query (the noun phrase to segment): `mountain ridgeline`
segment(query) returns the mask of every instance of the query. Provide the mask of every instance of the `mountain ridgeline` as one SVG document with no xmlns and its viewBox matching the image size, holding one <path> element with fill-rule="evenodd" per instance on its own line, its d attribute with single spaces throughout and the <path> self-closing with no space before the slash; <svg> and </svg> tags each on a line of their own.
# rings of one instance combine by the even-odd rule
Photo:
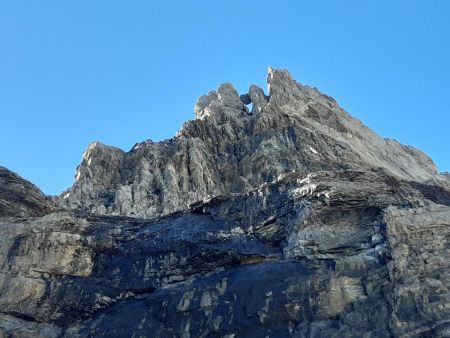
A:
<svg viewBox="0 0 450 338">
<path fill-rule="evenodd" d="M 136 144 L 129 152 L 97 142 L 92 143 L 85 152 L 72 186 L 59 196 L 45 196 L 37 187 L 5 168 L 0 166 L 0 337 L 210 337 L 232 338 L 249 337 L 450 337 L 450 176 L 438 173 L 433 161 L 419 150 L 379 136 L 342 109 L 335 100 L 316 89 L 297 83 L 287 70 L 268 68 L 268 94 L 254 84 L 241 96 L 229 82 L 200 97 L 195 105 L 195 120 L 186 122 L 174 138 L 160 142 L 147 141 Z"/>
<path fill-rule="evenodd" d="M 294 170 L 303 174 L 323 170 L 382 168 L 388 173 L 397 177 L 421 182 L 446 180 L 437 174 L 435 166 L 430 158 L 418 150 L 389 139 L 383 139 L 340 108 L 334 100 L 315 89 L 298 84 L 286 70 L 270 69 L 267 80 L 269 89 L 268 97 L 259 87 L 252 85 L 248 93 L 240 96 L 231 84 L 223 84 L 218 89 L 200 97 L 195 106 L 196 120 L 186 122 L 174 138 L 161 142 L 145 142 L 137 144 L 128 152 L 96 142 L 92 143 L 83 155 L 83 160 L 77 171 L 75 184 L 59 198 L 60 205 L 99 214 L 123 215 L 146 218 L 170 213 L 187 207 L 192 203 L 212 196 L 246 192 L 275 179 L 280 175 Z M 251 112 L 246 104 L 252 103 Z"/>
</svg>

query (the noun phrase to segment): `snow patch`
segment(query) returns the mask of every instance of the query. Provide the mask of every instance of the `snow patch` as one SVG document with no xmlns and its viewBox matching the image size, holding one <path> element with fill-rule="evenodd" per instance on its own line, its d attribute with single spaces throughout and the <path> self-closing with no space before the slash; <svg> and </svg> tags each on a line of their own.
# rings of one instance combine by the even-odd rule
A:
<svg viewBox="0 0 450 338">
<path fill-rule="evenodd" d="M 305 178 L 301 179 L 297 179 L 297 183 L 303 185 L 297 188 L 296 188 L 291 191 L 292 196 L 296 197 L 303 196 L 312 195 L 317 187 L 317 185 L 312 183 L 311 182 L 311 174 L 308 174 Z"/>
<path fill-rule="evenodd" d="M 313 193 L 317 186 L 314 184 L 309 184 L 292 190 L 292 194 L 294 197 L 305 196 L 313 194 Z"/>
<path fill-rule="evenodd" d="M 317 197 L 324 196 L 329 199 L 330 197 L 329 192 L 319 192 L 318 194 L 317 192 Z"/>
</svg>

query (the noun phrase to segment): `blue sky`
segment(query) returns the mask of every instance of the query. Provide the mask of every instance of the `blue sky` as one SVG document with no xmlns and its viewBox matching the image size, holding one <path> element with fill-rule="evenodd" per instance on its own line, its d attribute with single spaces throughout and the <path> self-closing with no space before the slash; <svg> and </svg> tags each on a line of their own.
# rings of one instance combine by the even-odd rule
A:
<svg viewBox="0 0 450 338">
<path fill-rule="evenodd" d="M 344 108 L 380 134 L 417 147 L 432 156 L 441 171 L 450 171 L 449 133 L 450 113 L 450 1 L 336 1 L 237 1 L 26 1 L 0 1 L 0 164 L 17 172 L 40 187 L 47 194 L 57 194 L 72 184 L 75 170 L 87 145 L 95 140 L 129 150 L 135 142 L 147 139 L 160 140 L 173 136 L 185 120 L 194 118 L 193 107 L 197 97 L 224 82 L 231 82 L 243 93 L 253 83 L 265 87 L 267 65 L 288 69 L 299 82 L 315 86 L 337 99 Z"/>
</svg>

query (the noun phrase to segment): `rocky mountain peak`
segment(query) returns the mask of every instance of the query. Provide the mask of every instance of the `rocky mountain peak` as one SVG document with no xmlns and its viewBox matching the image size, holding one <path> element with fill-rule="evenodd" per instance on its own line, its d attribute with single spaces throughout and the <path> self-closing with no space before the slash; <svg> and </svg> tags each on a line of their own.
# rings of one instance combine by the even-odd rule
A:
<svg viewBox="0 0 450 338">
<path fill-rule="evenodd" d="M 287 69 L 276 69 L 269 66 L 268 69 L 267 80 L 269 96 L 277 98 L 277 94 L 284 92 L 289 92 L 293 91 L 296 87 L 296 83 Z"/>
<path fill-rule="evenodd" d="M 287 70 L 269 67 L 267 79 L 269 91 L 267 96 L 259 86 L 251 85 L 247 93 L 239 94 L 232 84 L 225 83 L 197 100 L 194 108 L 196 120 L 186 122 L 175 138 L 160 142 L 140 142 L 129 152 L 95 142 L 89 146 L 78 169 L 74 185 L 58 199 L 63 207 L 85 210 L 102 214 L 115 214 L 139 217 L 151 217 L 183 209 L 190 204 L 210 196 L 232 193 L 243 193 L 275 179 L 280 175 L 293 170 L 306 173 L 319 170 L 380 168 L 399 178 L 439 184 L 448 180 L 442 175 L 438 175 L 434 164 L 430 158 L 418 150 L 389 139 L 383 139 L 341 108 L 335 100 L 316 89 L 297 83 Z M 251 112 L 248 106 L 251 102 Z"/>
<path fill-rule="evenodd" d="M 317 90 L 296 82 L 286 70 L 268 69 L 269 95 L 253 84 L 248 92 L 240 95 L 231 84 L 225 84 L 196 101 L 196 120 L 186 122 L 177 136 L 161 142 L 145 141 L 138 143 L 128 152 L 97 142 L 91 143 L 84 153 L 73 186 L 53 201 L 32 184 L 0 166 L 0 337 L 74 337 L 360 337 L 449 337 L 450 242 L 450 174 L 438 174 L 432 160 L 419 150 L 379 136 L 343 110 L 333 99 Z"/>
<path fill-rule="evenodd" d="M 207 94 L 200 97 L 197 101 L 194 108 L 196 118 L 201 120 L 212 115 L 216 117 L 219 114 L 225 114 L 231 111 L 237 111 L 241 112 L 244 108 L 244 103 L 240 97 L 237 91 L 231 83 L 225 83 L 220 85 L 217 91 L 211 91 Z"/>
<path fill-rule="evenodd" d="M 279 109 L 283 109 L 287 112 L 294 113 L 301 116 L 306 111 L 307 105 L 307 97 L 303 86 L 302 86 L 294 80 L 288 70 L 284 69 L 275 69 L 269 66 L 267 80 L 270 100 L 268 101 Z"/>
<path fill-rule="evenodd" d="M 264 90 L 255 85 L 250 85 L 248 93 L 240 95 L 231 83 L 225 83 L 220 85 L 217 91 L 211 91 L 207 94 L 200 97 L 196 103 L 194 109 L 197 119 L 202 119 L 213 114 L 222 114 L 226 111 L 234 110 L 239 112 L 238 116 L 242 116 L 241 111 L 248 112 L 245 106 L 252 103 L 254 106 L 251 113 L 260 112 L 270 101 L 275 105 L 286 104 L 291 105 L 294 101 L 296 104 L 296 112 L 300 113 L 299 107 L 305 108 L 307 106 L 300 103 L 306 103 L 306 96 L 302 91 L 303 87 L 294 80 L 288 70 L 284 69 L 275 69 L 269 66 L 267 78 L 268 90 L 268 95 L 265 95 Z"/>
<path fill-rule="evenodd" d="M 259 87 L 255 85 L 250 85 L 248 94 L 250 98 L 253 108 L 252 112 L 261 112 L 261 111 L 268 103 L 269 97 L 265 95 L 264 91 Z"/>
</svg>

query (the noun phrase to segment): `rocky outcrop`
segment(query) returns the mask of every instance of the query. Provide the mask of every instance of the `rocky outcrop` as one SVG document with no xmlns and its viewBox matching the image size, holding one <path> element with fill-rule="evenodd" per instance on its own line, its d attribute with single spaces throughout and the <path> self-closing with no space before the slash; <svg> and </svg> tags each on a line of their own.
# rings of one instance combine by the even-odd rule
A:
<svg viewBox="0 0 450 338">
<path fill-rule="evenodd" d="M 42 216 L 59 208 L 53 203 L 51 199 L 45 196 L 37 187 L 6 168 L 0 166 L 0 218 L 14 217 L 16 218 L 25 217 L 23 218 L 30 217 Z"/>
<path fill-rule="evenodd" d="M 450 337 L 450 191 L 447 187 L 447 176 L 438 174 L 431 160 L 418 150 L 381 138 L 339 108 L 335 101 L 314 89 L 299 84 L 284 70 L 269 69 L 269 96 L 256 86 L 251 86 L 248 94 L 239 95 L 229 83 L 198 99 L 195 109 L 197 120 L 187 122 L 174 139 L 156 143 L 146 141 L 136 145 L 128 152 L 96 142 L 89 146 L 78 169 L 75 185 L 56 200 L 58 207 L 30 183 L 4 169 L 0 173 L 0 336 L 11 337 L 399 337 Z"/>
<path fill-rule="evenodd" d="M 0 245 L 2 249 L 0 307 L 0 327 L 5 335 L 56 337 L 114 336 L 195 337 L 263 337 L 267 336 L 326 337 L 446 336 L 450 329 L 448 293 L 450 282 L 448 274 L 450 223 L 450 193 L 437 187 L 399 180 L 381 170 L 361 171 L 320 171 L 306 176 L 292 172 L 276 181 L 244 194 L 233 196 L 220 196 L 196 203 L 187 210 L 151 220 L 75 213 L 71 211 L 55 212 L 38 219 L 0 225 Z"/>
<path fill-rule="evenodd" d="M 58 199 L 62 206 L 101 214 L 122 215 L 147 218 L 170 213 L 187 207 L 190 203 L 219 194 L 242 193 L 271 181 L 283 173 L 294 170 L 305 173 L 320 170 L 383 168 L 389 173 L 397 177 L 422 182 L 433 180 L 434 184 L 447 181 L 442 175 L 438 175 L 431 159 L 420 151 L 392 140 L 382 138 L 340 108 L 334 100 L 315 89 L 297 83 L 286 70 L 270 68 L 268 78 L 269 96 L 255 85 L 251 85 L 248 93 L 241 97 L 231 84 L 223 84 L 218 89 L 200 97 L 195 106 L 196 120 L 187 122 L 174 138 L 159 143 L 141 142 L 128 152 L 96 142 L 89 146 L 78 169 L 75 184 Z M 244 103 L 252 102 L 251 112 Z"/>
</svg>

